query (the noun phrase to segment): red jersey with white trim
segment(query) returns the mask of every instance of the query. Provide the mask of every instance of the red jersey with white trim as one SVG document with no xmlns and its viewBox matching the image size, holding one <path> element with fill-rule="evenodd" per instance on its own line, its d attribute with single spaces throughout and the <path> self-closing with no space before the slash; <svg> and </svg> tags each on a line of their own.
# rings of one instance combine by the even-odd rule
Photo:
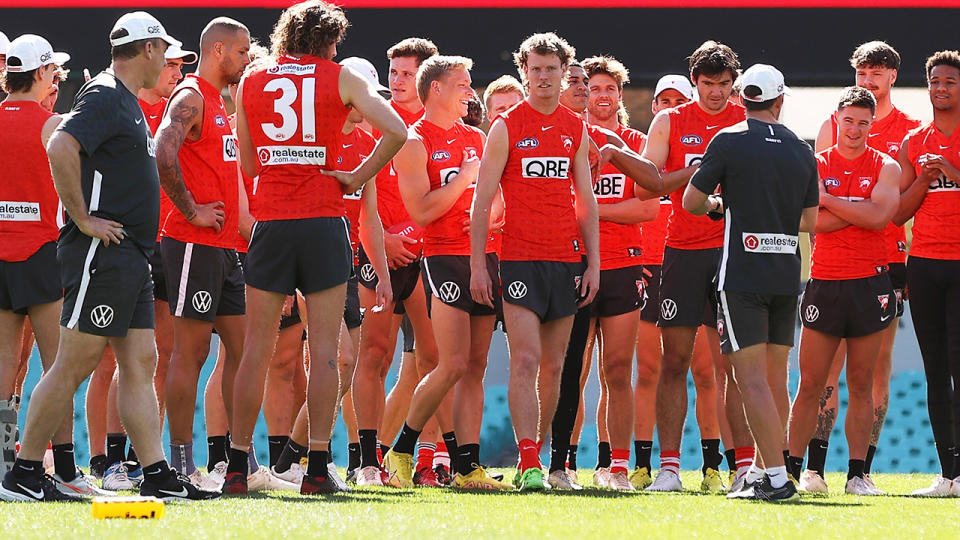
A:
<svg viewBox="0 0 960 540">
<path fill-rule="evenodd" d="M 397 175 L 392 160 L 376 176 L 378 211 L 385 230 L 396 224 L 412 221 L 404 205 L 399 191 Z M 389 103 L 398 114 L 408 128 L 422 118 L 424 114 L 423 108 L 416 112 L 410 112 L 404 109 L 391 99 Z M 382 135 L 375 127 L 371 135 L 378 141 Z"/>
<path fill-rule="evenodd" d="M 944 260 L 960 260 L 960 186 L 941 174 L 930 185 L 921 205 L 914 216 L 910 254 L 919 257 Z M 908 159 L 914 164 L 916 175 L 921 174 L 921 166 L 917 159 L 924 154 L 935 154 L 941 156 L 955 167 L 960 167 L 960 130 L 955 130 L 950 137 L 945 136 L 931 123 L 910 133 L 908 141 Z"/>
<path fill-rule="evenodd" d="M 196 140 L 185 139 L 178 156 L 185 187 L 192 195 L 197 204 L 205 204 L 216 201 L 222 201 L 225 220 L 219 233 L 213 227 L 198 227 L 188 222 L 180 211 L 174 210 L 169 212 L 163 225 L 162 235 L 187 243 L 193 243 L 222 248 L 235 249 L 239 240 L 239 195 L 236 139 L 229 124 L 220 91 L 205 80 L 194 74 L 188 74 L 178 86 L 174 94 L 190 89 L 202 95 L 204 105 L 200 137 Z"/>
<path fill-rule="evenodd" d="M 336 170 L 345 171 L 353 171 L 371 154 L 376 145 L 376 140 L 367 132 L 357 126 L 348 134 L 343 135 L 341 142 L 341 150 L 337 163 Z M 350 224 L 350 238 L 354 259 L 353 263 L 355 267 L 359 265 L 358 259 L 360 215 L 363 187 L 361 189 L 353 193 L 343 195 L 346 216 Z"/>
<path fill-rule="evenodd" d="M 919 120 L 912 118 L 895 107 L 885 118 L 874 122 L 868 135 L 867 145 L 896 159 L 905 136 L 912 130 L 917 128 L 922 124 Z M 884 230 L 887 246 L 887 251 L 890 263 L 905 263 L 907 252 L 905 230 L 903 226 L 898 226 L 891 221 Z M 837 143 L 837 125 L 836 112 L 831 117 L 833 145 Z"/>
<path fill-rule="evenodd" d="M 888 266 L 884 230 L 873 230 L 853 225 L 849 225 L 836 231 L 816 234 L 813 248 L 810 274 L 811 278 L 823 280 L 843 280 L 870 277 L 881 273 Z M 850 201 L 861 201 L 869 198 L 878 180 L 884 161 L 884 154 L 870 147 L 860 156 L 853 160 L 849 160 L 840 155 L 835 145 L 816 155 L 819 176 L 828 194 Z"/>
<path fill-rule="evenodd" d="M 169 98 L 162 98 L 156 103 L 151 105 L 138 97 L 138 102 L 152 135 L 155 136 L 163 117 L 164 111 Z M 157 241 L 159 242 L 162 236 L 162 231 L 163 225 L 170 211 L 174 210 L 174 206 L 162 188 L 160 191 L 160 204 L 159 225 L 157 235 Z"/>
<path fill-rule="evenodd" d="M 338 88 L 341 65 L 329 60 L 309 55 L 298 57 L 283 55 L 275 63 L 254 69 L 244 77 L 243 104 L 251 137 L 260 166 L 256 187 L 258 220 L 264 221 L 326 217 L 340 217 L 344 215 L 342 184 L 335 178 L 321 174 L 322 169 L 335 166 L 341 149 L 342 129 L 349 110 L 343 103 Z"/>
<path fill-rule="evenodd" d="M 508 157 L 500 182 L 506 210 L 500 259 L 508 261 L 540 261 L 579 262 L 584 254 L 574 204 L 572 167 L 584 132 L 584 121 L 566 107 L 560 106 L 547 116 L 532 108 L 526 100 L 496 118 L 505 123 L 509 137 Z"/>
<path fill-rule="evenodd" d="M 21 262 L 33 255 L 45 244 L 57 240 L 59 233 L 57 215 L 59 202 L 41 135 L 44 123 L 53 115 L 34 101 L 12 101 L 8 99 L 0 103 L 0 158 L 5 165 L 3 179 L 0 184 L 0 260 L 8 262 Z"/>
<path fill-rule="evenodd" d="M 601 261 L 601 270 L 623 268 L 639 264 L 642 253 L 642 233 L 640 223 L 621 224 L 601 219 L 599 223 L 599 249 Z M 594 181 L 594 193 L 598 204 L 612 204 L 634 199 L 634 182 L 613 165 L 608 163 L 601 169 L 599 177 Z M 647 135 L 643 132 L 619 125 L 616 132 L 632 151 L 640 153 Z"/>
<path fill-rule="evenodd" d="M 669 110 L 670 127 L 669 142 L 669 153 L 664 168 L 664 172 L 672 172 L 700 162 L 708 144 L 719 130 L 745 120 L 745 109 L 740 105 L 728 102 L 723 111 L 715 115 L 709 114 L 702 109 L 697 101 L 692 101 Z M 691 250 L 723 247 L 723 220 L 715 221 L 706 216 L 694 216 L 682 208 L 682 198 L 686 184 L 670 194 L 673 210 L 668 220 L 665 245 L 672 248 Z"/>
<path fill-rule="evenodd" d="M 459 174 L 465 151 L 471 159 L 481 159 L 483 151 L 484 139 L 481 131 L 457 121 L 447 130 L 425 119 L 420 119 L 409 130 L 409 137 L 419 139 L 425 147 L 427 159 L 425 165 L 431 191 L 439 189 Z M 449 255 L 470 256 L 470 235 L 464 231 L 464 226 L 469 220 L 469 214 L 476 185 L 472 184 L 465 189 L 450 209 L 444 214 L 425 226 L 423 237 L 423 256 Z M 493 235 L 489 235 L 486 252 L 492 252 Z"/>
</svg>

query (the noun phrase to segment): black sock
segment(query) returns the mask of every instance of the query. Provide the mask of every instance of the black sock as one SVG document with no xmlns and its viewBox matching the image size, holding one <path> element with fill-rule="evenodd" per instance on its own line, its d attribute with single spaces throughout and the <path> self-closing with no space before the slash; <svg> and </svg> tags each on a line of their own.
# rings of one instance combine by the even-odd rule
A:
<svg viewBox="0 0 960 540">
<path fill-rule="evenodd" d="M 389 451 L 391 448 L 390 446 L 383 444 L 378 441 L 379 448 L 381 456 L 381 457 L 386 455 Z"/>
<path fill-rule="evenodd" d="M 556 440 L 551 440 L 551 452 L 549 472 L 560 470 L 565 470 L 567 461 L 568 450 L 568 446 Z"/>
<path fill-rule="evenodd" d="M 248 451 L 240 450 L 231 447 L 229 451 L 229 456 L 227 469 L 227 473 L 240 473 L 244 475 L 249 475 L 248 464 Z"/>
<path fill-rule="evenodd" d="M 170 475 L 170 470 L 167 462 L 162 460 L 150 465 L 144 466 L 143 469 L 145 482 L 163 483 Z"/>
<path fill-rule="evenodd" d="M 463 476 L 471 473 L 479 464 L 480 445 L 478 444 L 466 444 L 458 447 L 458 452 L 453 462 L 456 472 Z"/>
<path fill-rule="evenodd" d="M 348 443 L 348 470 L 358 469 L 360 465 L 360 443 Z"/>
<path fill-rule="evenodd" d="M 606 468 L 610 467 L 612 456 L 610 444 L 609 442 L 598 442 L 598 457 L 596 469 Z"/>
<path fill-rule="evenodd" d="M 125 461 L 126 440 L 127 440 L 126 434 L 120 433 L 111 433 L 107 435 L 106 443 L 108 463 L 111 465 Z"/>
<path fill-rule="evenodd" d="M 787 468 L 789 473 L 794 476 L 794 479 L 799 480 L 802 471 L 803 461 L 803 457 L 799 457 L 789 456 L 786 462 Z"/>
<path fill-rule="evenodd" d="M 329 446 L 329 444 L 328 443 L 327 455 L 326 464 L 328 465 L 334 462 L 332 451 Z"/>
<path fill-rule="evenodd" d="M 64 482 L 69 482 L 76 478 L 76 466 L 74 452 L 74 446 L 71 442 L 66 444 L 60 444 L 52 446 L 54 461 L 55 472 Z"/>
<path fill-rule="evenodd" d="M 636 464 L 636 468 L 647 468 L 648 472 L 652 472 L 651 463 L 652 446 L 654 442 L 648 441 L 635 440 L 634 445 Z"/>
<path fill-rule="evenodd" d="M 42 465 L 42 461 L 35 461 L 16 458 L 12 471 L 12 475 L 19 480 L 30 480 L 40 478 L 44 473 Z"/>
<path fill-rule="evenodd" d="M 308 448 L 297 443 L 292 439 L 289 438 L 274 466 L 274 470 L 278 473 L 283 473 L 289 470 L 293 463 L 299 463 L 301 458 L 308 456 Z"/>
<path fill-rule="evenodd" d="M 451 461 L 453 465 L 455 457 L 459 455 L 458 447 L 459 448 L 455 433 L 456 432 L 450 431 L 452 432 L 443 433 L 442 438 L 447 448 L 448 455 L 452 458 Z"/>
<path fill-rule="evenodd" d="M 228 461 L 227 450 L 228 449 L 227 436 L 213 436 L 207 437 L 208 451 L 208 455 L 207 468 L 208 472 L 213 470 L 217 463 Z"/>
<path fill-rule="evenodd" d="M 828 448 L 828 441 L 820 439 L 811 439 L 808 448 L 808 457 L 807 468 L 816 472 L 823 478 L 825 478 L 825 464 Z"/>
<path fill-rule="evenodd" d="M 701 439 L 702 459 L 703 459 L 702 468 L 702 472 L 706 472 L 707 468 L 713 469 L 718 471 L 721 463 L 723 462 L 723 456 L 719 451 L 721 439 Z"/>
<path fill-rule="evenodd" d="M 270 466 L 276 465 L 278 459 L 284 448 L 289 437 L 284 435 L 279 436 L 268 436 L 269 454 L 269 462 Z"/>
<path fill-rule="evenodd" d="M 578 447 L 574 445 L 569 445 L 568 450 L 567 467 L 575 471 L 577 470 L 577 455 Z"/>
<path fill-rule="evenodd" d="M 307 475 L 311 477 L 317 477 L 326 478 L 327 474 L 327 460 L 329 453 L 325 450 L 310 450 L 308 453 L 308 462 Z"/>
<path fill-rule="evenodd" d="M 848 468 L 847 481 L 855 477 L 863 477 L 865 464 L 863 460 L 858 460 L 852 459 L 848 461 Z"/>
<path fill-rule="evenodd" d="M 736 464 L 735 449 L 729 449 L 724 451 L 724 455 L 727 463 L 728 470 L 732 471 L 736 471 Z"/>
<path fill-rule="evenodd" d="M 877 448 L 873 445 L 869 445 L 864 463 L 864 474 L 869 475 L 871 471 L 872 462 Z"/>
<path fill-rule="evenodd" d="M 408 424 L 404 423 L 400 434 L 396 442 L 393 447 L 394 452 L 413 455 L 416 445 L 416 444 L 421 432 L 413 429 Z"/>
<path fill-rule="evenodd" d="M 954 467 L 952 475 L 952 478 L 956 479 L 956 478 L 960 477 L 960 446 L 954 448 L 954 457 L 953 464 L 954 462 Z M 955 390 L 956 393 L 959 390 Z"/>
<path fill-rule="evenodd" d="M 362 429 L 358 431 L 361 459 L 361 467 L 365 467 L 370 466 L 379 467 L 379 462 L 377 458 L 377 430 L 368 430 Z"/>
<path fill-rule="evenodd" d="M 132 444 L 128 447 L 127 457 L 127 461 L 135 464 L 139 467 L 140 465 L 138 457 Z"/>
</svg>

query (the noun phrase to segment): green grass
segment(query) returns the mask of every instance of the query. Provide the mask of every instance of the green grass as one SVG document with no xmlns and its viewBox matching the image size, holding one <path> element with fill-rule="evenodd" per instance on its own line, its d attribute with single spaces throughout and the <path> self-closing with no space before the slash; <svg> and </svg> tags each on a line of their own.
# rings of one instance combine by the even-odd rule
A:
<svg viewBox="0 0 960 540">
<path fill-rule="evenodd" d="M 718 495 L 702 495 L 691 491 L 681 494 L 616 493 L 589 489 L 575 493 L 518 494 L 460 493 L 444 489 L 399 490 L 388 488 L 363 489 L 341 496 L 322 498 L 276 492 L 200 503 L 167 504 L 166 516 L 159 520 L 94 520 L 89 504 L 22 504 L 0 503 L 0 528 L 8 538 L 205 538 L 459 538 L 491 538 L 511 540 L 526 538 L 749 538 L 764 539 L 781 538 L 824 539 L 910 538 L 915 539 L 958 538 L 959 499 L 926 500 L 903 496 L 914 489 L 928 485 L 932 475 L 874 475 L 877 486 L 893 495 L 880 498 L 843 496 L 843 474 L 827 474 L 832 493 L 830 497 L 804 496 L 798 504 L 778 505 L 728 500 Z M 700 472 L 685 472 L 682 477 L 687 488 L 699 487 Z M 580 471 L 583 482 L 589 484 L 589 471 Z"/>
</svg>

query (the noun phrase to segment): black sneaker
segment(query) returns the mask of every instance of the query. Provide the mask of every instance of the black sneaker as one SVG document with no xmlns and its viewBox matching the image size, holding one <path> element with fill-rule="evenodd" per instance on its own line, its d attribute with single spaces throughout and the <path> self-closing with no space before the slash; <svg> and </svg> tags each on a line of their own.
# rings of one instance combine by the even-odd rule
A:
<svg viewBox="0 0 960 540">
<path fill-rule="evenodd" d="M 752 487 L 753 495 L 753 499 L 768 502 L 789 502 L 798 500 L 799 496 L 795 486 L 791 481 L 787 481 L 782 487 L 778 488 L 773 487 L 768 476 L 764 476 L 761 482 Z"/>
<path fill-rule="evenodd" d="M 12 472 L 8 472 L 0 485 L 0 500 L 11 502 L 72 502 L 81 501 L 79 497 L 70 496 L 57 489 L 52 478 L 45 474 L 26 480 L 15 478 Z"/>
<path fill-rule="evenodd" d="M 359 471 L 359 467 L 356 468 L 350 469 L 349 468 L 346 472 L 345 482 L 355 484 L 356 482 L 357 475 Z"/>
<path fill-rule="evenodd" d="M 449 468 L 443 465 L 438 465 L 435 467 L 435 471 L 438 480 L 441 484 L 445 486 L 449 486 L 453 481 L 453 477 Z"/>
<path fill-rule="evenodd" d="M 89 466 L 90 468 L 90 474 L 96 478 L 102 480 L 108 465 L 106 455 L 98 455 L 90 458 Z"/>
<path fill-rule="evenodd" d="M 186 476 L 172 470 L 166 475 L 157 475 L 162 477 L 159 482 L 147 477 L 140 485 L 140 495 L 156 497 L 165 501 L 188 500 L 209 500 L 219 498 L 221 494 L 219 491 L 212 491 L 202 490 L 193 485 Z"/>
<path fill-rule="evenodd" d="M 323 495 L 339 493 L 345 491 L 329 476 L 304 476 L 300 488 L 300 493 L 306 495 Z"/>
</svg>

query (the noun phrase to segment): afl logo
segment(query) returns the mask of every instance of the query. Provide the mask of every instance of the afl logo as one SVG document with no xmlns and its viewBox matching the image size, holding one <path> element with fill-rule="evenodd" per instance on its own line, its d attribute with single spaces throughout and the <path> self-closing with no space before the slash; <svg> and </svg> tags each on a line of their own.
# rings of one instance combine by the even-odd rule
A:
<svg viewBox="0 0 960 540">
<path fill-rule="evenodd" d="M 536 138 L 528 137 L 521 140 L 516 143 L 516 148 L 521 149 L 531 149 L 539 147 L 539 142 Z"/>
<path fill-rule="evenodd" d="M 431 156 L 431 160 L 441 162 L 449 160 L 451 156 L 449 152 L 445 150 L 441 150 L 434 152 Z"/>
<path fill-rule="evenodd" d="M 748 250 L 756 250 L 759 246 L 759 241 L 757 237 L 753 235 L 747 235 L 744 239 L 744 247 Z"/>
<path fill-rule="evenodd" d="M 668 321 L 673 319 L 677 314 L 678 308 L 675 302 L 671 299 L 667 298 L 662 301 L 661 306 L 661 318 Z"/>
<path fill-rule="evenodd" d="M 265 148 L 261 148 L 258 152 L 258 157 L 261 163 L 264 164 L 268 163 L 271 157 L 271 154 L 269 150 Z"/>
<path fill-rule="evenodd" d="M 819 311 L 816 306 L 811 304 L 807 306 L 804 310 L 804 318 L 806 322 L 811 323 L 815 322 L 819 317 Z"/>
<path fill-rule="evenodd" d="M 215 123 L 218 127 L 222 127 L 226 126 L 226 119 L 221 115 L 217 115 L 215 118 Z"/>
<path fill-rule="evenodd" d="M 698 135 L 694 134 L 689 134 L 681 137 L 680 141 L 683 145 L 690 146 L 700 146 L 703 142 L 702 138 Z"/>
<path fill-rule="evenodd" d="M 823 181 L 824 185 L 827 189 L 839 187 L 840 183 L 838 179 L 834 177 L 828 177 Z"/>
</svg>

